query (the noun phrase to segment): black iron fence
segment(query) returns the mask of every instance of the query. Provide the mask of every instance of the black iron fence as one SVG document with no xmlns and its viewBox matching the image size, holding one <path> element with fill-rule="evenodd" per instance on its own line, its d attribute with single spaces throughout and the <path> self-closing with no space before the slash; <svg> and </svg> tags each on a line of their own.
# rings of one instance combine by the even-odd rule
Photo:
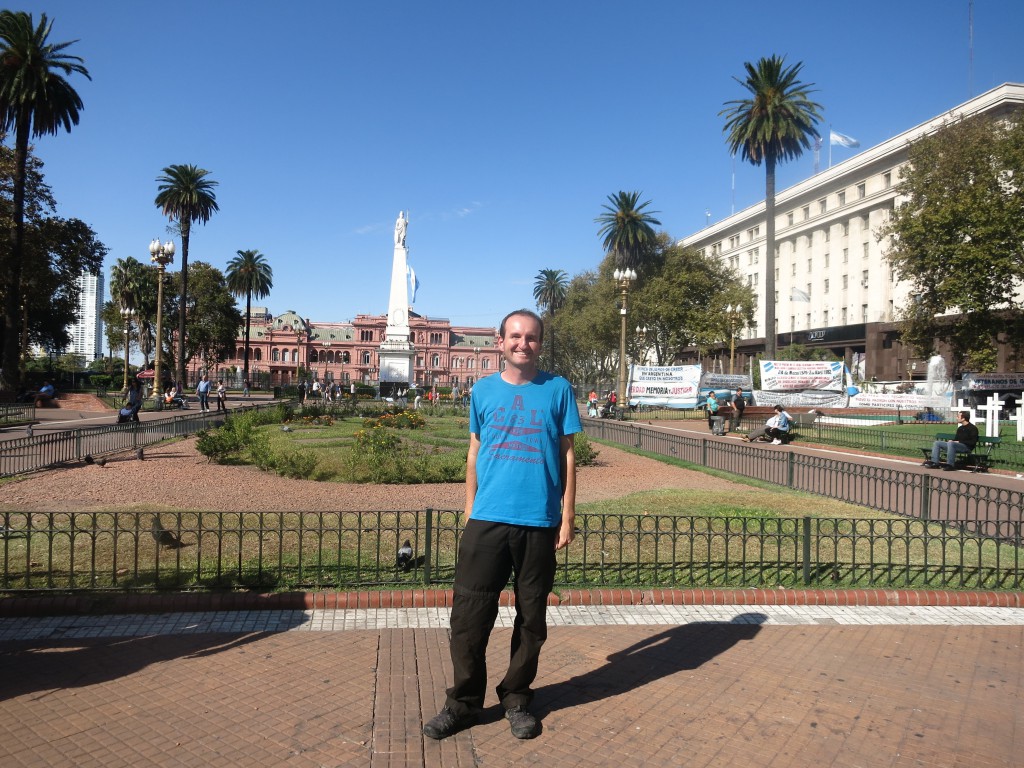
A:
<svg viewBox="0 0 1024 768">
<path fill-rule="evenodd" d="M 8 593 L 95 591 L 261 589 L 265 590 L 338 589 L 451 584 L 462 526 L 460 510 L 424 510 L 379 512 L 269 512 L 261 513 L 175 512 L 2 513 L 0 591 Z M 804 587 L 1020 589 L 1024 584 L 1020 523 L 1008 527 L 1005 542 L 972 536 L 964 523 L 880 518 L 752 518 L 708 516 L 580 514 L 575 542 L 559 554 L 557 585 L 565 587 L 619 586 Z M 400 560 L 397 549 L 409 540 L 412 555 Z"/>
<path fill-rule="evenodd" d="M 134 450 L 158 443 L 166 439 L 195 433 L 201 429 L 216 425 L 222 421 L 215 412 L 195 412 L 167 418 L 43 433 L 29 437 L 11 439 L 0 443 L 0 478 L 36 471 L 66 463 L 82 461 L 86 455 L 96 458 L 111 454 Z M 278 407 L 276 403 L 231 408 L 231 412 Z"/>
<path fill-rule="evenodd" d="M 918 518 L 924 521 L 953 521 L 968 534 L 1014 542 L 1018 540 L 1024 492 L 998 488 L 964 479 L 961 473 L 925 473 L 825 457 L 804 455 L 791 451 L 774 451 L 758 446 L 666 432 L 633 423 L 588 419 L 583 427 L 589 436 L 676 458 L 694 464 L 858 505 L 890 514 Z"/>
<path fill-rule="evenodd" d="M 33 401 L 29 403 L 0 403 L 0 425 L 31 423 L 35 418 L 35 406 Z"/>
</svg>

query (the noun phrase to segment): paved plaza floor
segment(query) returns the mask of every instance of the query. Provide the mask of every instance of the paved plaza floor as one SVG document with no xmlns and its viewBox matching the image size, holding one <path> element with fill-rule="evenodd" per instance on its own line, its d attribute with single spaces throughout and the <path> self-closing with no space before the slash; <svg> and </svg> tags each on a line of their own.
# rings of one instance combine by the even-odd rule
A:
<svg viewBox="0 0 1024 768">
<path fill-rule="evenodd" d="M 1024 609 L 953 607 L 719 605 L 549 606 L 550 636 L 542 657 L 534 707 L 544 731 L 532 742 L 513 739 L 492 694 L 482 723 L 440 743 L 421 737 L 421 724 L 440 708 L 450 675 L 446 608 L 223 612 L 0 619 L 0 766 L 622 766 L 961 766 L 975 768 L 1024 765 L 1024 717 L 1021 706 Z M 488 651 L 493 685 L 505 666 L 512 613 L 503 607 Z"/>
</svg>

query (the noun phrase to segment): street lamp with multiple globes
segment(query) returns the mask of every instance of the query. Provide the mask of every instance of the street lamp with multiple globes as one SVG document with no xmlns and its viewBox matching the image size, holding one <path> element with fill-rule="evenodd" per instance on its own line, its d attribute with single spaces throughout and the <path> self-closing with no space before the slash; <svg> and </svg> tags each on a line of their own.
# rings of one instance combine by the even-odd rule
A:
<svg viewBox="0 0 1024 768">
<path fill-rule="evenodd" d="M 626 335 L 629 284 L 637 279 L 637 273 L 631 268 L 616 269 L 613 273 L 613 277 L 619 284 L 621 291 L 620 315 L 621 319 L 620 338 L 619 381 L 616 404 L 623 410 L 628 405 L 627 380 Z"/>
<path fill-rule="evenodd" d="M 123 380 L 123 386 L 122 393 L 128 393 L 128 369 L 130 326 L 131 320 L 135 313 L 131 307 L 127 306 L 123 306 L 121 310 L 121 315 L 124 321 L 124 351 L 125 349 Z"/>
<path fill-rule="evenodd" d="M 161 244 L 159 239 L 154 239 L 150 244 L 151 261 L 158 266 L 158 295 L 156 329 L 156 343 L 153 393 L 157 410 L 162 410 L 163 400 L 162 382 L 162 339 L 163 279 L 166 266 L 173 262 L 175 247 L 172 241 Z"/>
<path fill-rule="evenodd" d="M 730 340 L 730 375 L 734 374 L 735 338 L 735 334 L 737 326 L 743 319 L 743 309 L 741 305 L 732 306 L 731 304 L 726 306 L 726 313 L 729 324 Z"/>
</svg>

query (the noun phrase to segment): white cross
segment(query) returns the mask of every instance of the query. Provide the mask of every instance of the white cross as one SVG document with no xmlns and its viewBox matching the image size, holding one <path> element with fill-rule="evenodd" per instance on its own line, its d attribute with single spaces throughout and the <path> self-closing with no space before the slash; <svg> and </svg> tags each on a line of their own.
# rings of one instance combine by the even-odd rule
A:
<svg viewBox="0 0 1024 768">
<path fill-rule="evenodd" d="M 1022 393 L 1020 397 L 1017 399 L 1018 407 L 1009 417 L 1011 421 L 1016 422 L 1017 442 L 1024 441 L 1024 393 Z"/>
<path fill-rule="evenodd" d="M 954 414 L 958 413 L 962 411 L 966 411 L 969 413 L 969 417 L 972 423 L 974 423 L 976 419 L 976 415 L 973 407 L 963 400 L 960 400 L 958 404 L 949 406 L 948 409 L 954 412 Z"/>
<path fill-rule="evenodd" d="M 999 417 L 1002 407 L 1002 403 L 996 395 L 990 395 L 987 400 L 985 405 L 979 406 L 978 410 L 984 413 L 984 423 L 986 436 L 991 437 L 999 437 Z"/>
</svg>

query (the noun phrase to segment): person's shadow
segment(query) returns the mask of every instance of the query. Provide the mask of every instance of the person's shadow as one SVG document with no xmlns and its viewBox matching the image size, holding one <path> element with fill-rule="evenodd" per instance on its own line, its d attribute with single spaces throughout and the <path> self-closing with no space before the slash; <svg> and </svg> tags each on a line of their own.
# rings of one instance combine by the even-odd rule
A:
<svg viewBox="0 0 1024 768">
<path fill-rule="evenodd" d="M 652 681 L 686 670 L 696 669 L 740 642 L 754 638 L 767 618 L 765 614 L 753 612 L 740 614 L 728 622 L 700 622 L 672 627 L 607 656 L 605 664 L 587 672 L 536 690 L 534 710 L 539 719 L 551 712 L 597 701 L 636 689 Z"/>
</svg>

